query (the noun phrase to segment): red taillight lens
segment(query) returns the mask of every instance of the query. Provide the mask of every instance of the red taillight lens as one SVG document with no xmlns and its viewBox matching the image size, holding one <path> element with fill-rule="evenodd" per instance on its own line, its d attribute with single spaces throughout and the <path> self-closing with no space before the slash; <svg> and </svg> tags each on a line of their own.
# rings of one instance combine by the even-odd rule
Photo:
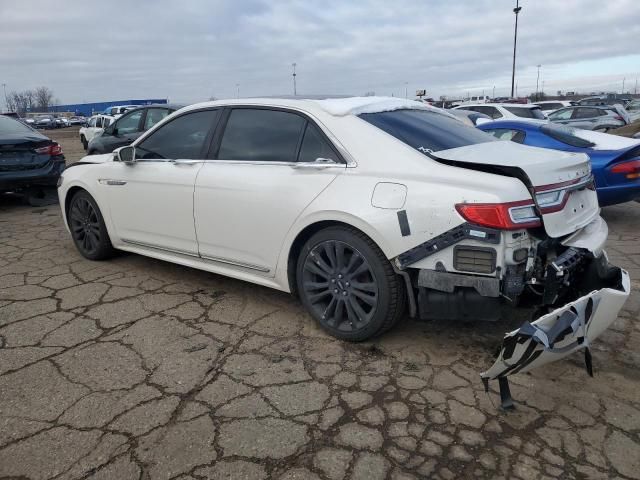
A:
<svg viewBox="0 0 640 480">
<path fill-rule="evenodd" d="M 52 144 L 42 148 L 35 149 L 35 153 L 42 154 L 47 154 L 53 156 L 61 155 L 63 153 L 62 148 L 59 144 L 55 143 Z"/>
<path fill-rule="evenodd" d="M 618 115 L 614 115 L 614 119 L 618 120 L 619 121 L 623 121 L 624 123 L 624 120 L 622 116 Z"/>
<path fill-rule="evenodd" d="M 640 178 L 640 159 L 636 159 L 634 160 L 622 162 L 612 166 L 610 170 L 612 173 L 621 174 L 625 175 L 626 178 L 631 179 L 636 179 Z"/>
<path fill-rule="evenodd" d="M 457 204 L 456 209 L 463 218 L 470 223 L 482 226 L 504 230 L 514 230 L 526 228 L 533 228 L 541 226 L 541 222 L 535 211 L 535 206 L 531 200 L 524 200 L 515 202 L 501 203 L 473 203 Z"/>
</svg>

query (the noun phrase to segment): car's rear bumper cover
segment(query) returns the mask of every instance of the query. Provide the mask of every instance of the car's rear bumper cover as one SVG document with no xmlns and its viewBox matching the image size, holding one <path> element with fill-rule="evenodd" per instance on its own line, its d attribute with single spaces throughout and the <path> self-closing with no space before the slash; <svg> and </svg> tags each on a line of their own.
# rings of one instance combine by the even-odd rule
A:
<svg viewBox="0 0 640 480">
<path fill-rule="evenodd" d="M 32 186 L 56 186 L 58 179 L 65 168 L 64 156 L 60 156 L 49 162 L 43 167 L 38 169 L 14 171 L 0 172 L 0 191 L 7 191 L 26 188 Z"/>
<path fill-rule="evenodd" d="M 609 265 L 605 253 L 594 259 L 588 271 L 584 276 L 584 286 L 589 292 L 542 316 L 531 323 L 527 322 L 518 329 L 505 334 L 500 351 L 493 365 L 480 375 L 487 388 L 489 380 L 499 379 L 502 395 L 504 389 L 508 390 L 507 376 L 517 373 L 523 373 L 540 366 L 562 359 L 578 350 L 584 349 L 587 370 L 591 375 L 591 357 L 589 349 L 590 344 L 615 321 L 630 293 L 630 281 L 628 273 L 621 268 Z"/>
</svg>

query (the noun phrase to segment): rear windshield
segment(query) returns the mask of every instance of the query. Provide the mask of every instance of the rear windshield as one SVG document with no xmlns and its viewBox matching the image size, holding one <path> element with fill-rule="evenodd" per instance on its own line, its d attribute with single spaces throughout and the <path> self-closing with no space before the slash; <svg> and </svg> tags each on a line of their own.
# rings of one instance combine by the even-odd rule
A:
<svg viewBox="0 0 640 480">
<path fill-rule="evenodd" d="M 15 135 L 34 134 L 34 130 L 27 126 L 22 123 L 7 117 L 0 115 L 0 135 Z"/>
<path fill-rule="evenodd" d="M 539 107 L 532 108 L 514 107 L 503 107 L 508 111 L 519 117 L 525 118 L 540 119 L 547 119 L 542 112 Z"/>
<path fill-rule="evenodd" d="M 574 147 L 587 148 L 592 148 L 595 144 L 585 139 L 579 137 L 574 134 L 575 130 L 572 128 L 554 124 L 546 124 L 541 127 L 542 132 L 558 141 Z"/>
<path fill-rule="evenodd" d="M 361 114 L 359 117 L 412 147 L 423 152 L 428 151 L 434 152 L 497 140 L 494 137 L 463 123 L 459 120 L 444 114 L 426 110 L 407 109 L 384 112 Z"/>
</svg>

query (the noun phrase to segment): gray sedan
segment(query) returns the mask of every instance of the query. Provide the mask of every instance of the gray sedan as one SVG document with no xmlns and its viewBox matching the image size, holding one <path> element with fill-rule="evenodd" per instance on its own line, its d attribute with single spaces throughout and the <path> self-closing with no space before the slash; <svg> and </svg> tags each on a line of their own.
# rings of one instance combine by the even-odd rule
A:
<svg viewBox="0 0 640 480">
<path fill-rule="evenodd" d="M 603 132 L 626 125 L 627 123 L 622 115 L 615 106 L 575 106 L 561 109 L 549 114 L 548 119 L 552 122 L 566 125 L 578 128 Z"/>
</svg>

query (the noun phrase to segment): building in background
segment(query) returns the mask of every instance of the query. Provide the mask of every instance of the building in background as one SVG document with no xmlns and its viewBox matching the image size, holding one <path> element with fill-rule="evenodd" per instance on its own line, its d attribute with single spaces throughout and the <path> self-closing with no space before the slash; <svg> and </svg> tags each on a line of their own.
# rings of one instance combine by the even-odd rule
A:
<svg viewBox="0 0 640 480">
<path fill-rule="evenodd" d="M 129 99 L 125 100 L 118 100 L 102 102 L 86 103 L 77 104 L 55 105 L 49 107 L 48 112 L 69 112 L 78 115 L 90 116 L 94 114 L 101 113 L 106 109 L 112 106 L 123 105 L 139 105 L 162 104 L 168 103 L 168 99 Z"/>
</svg>

